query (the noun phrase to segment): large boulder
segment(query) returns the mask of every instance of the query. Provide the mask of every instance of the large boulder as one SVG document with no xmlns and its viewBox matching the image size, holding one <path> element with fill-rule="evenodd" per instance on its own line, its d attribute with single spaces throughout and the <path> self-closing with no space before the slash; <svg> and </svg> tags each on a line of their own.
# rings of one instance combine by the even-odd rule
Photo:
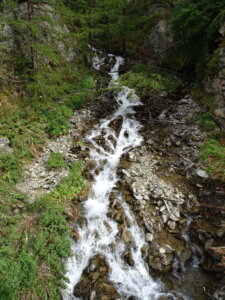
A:
<svg viewBox="0 0 225 300">
<path fill-rule="evenodd" d="M 40 62 L 45 64 L 49 63 L 49 59 L 52 50 L 65 61 L 72 61 L 75 57 L 75 50 L 74 39 L 71 38 L 69 29 L 65 22 L 64 17 L 57 12 L 55 10 L 52 6 L 42 2 L 34 3 L 25 2 L 21 3 L 18 3 L 14 9 L 7 10 L 7 9 L 0 11 L 0 50 L 4 53 L 12 54 L 12 51 L 20 51 L 23 57 L 29 59 L 33 56 L 34 65 L 38 66 Z M 10 21 L 14 19 L 14 23 Z M 34 52 L 34 47 L 35 49 L 35 55 Z M 46 46 L 44 51 L 44 46 Z"/>
<path fill-rule="evenodd" d="M 152 6 L 149 10 L 149 14 L 154 20 L 155 18 L 154 24 L 151 29 L 146 39 L 146 41 L 144 45 L 143 46 L 143 52 L 147 54 L 147 56 L 154 57 L 154 60 L 162 59 L 166 58 L 169 52 L 170 51 L 168 51 L 173 44 L 173 39 L 171 35 L 170 25 L 171 13 L 171 8 L 169 7 L 158 6 L 156 5 L 157 6 Z"/>
</svg>

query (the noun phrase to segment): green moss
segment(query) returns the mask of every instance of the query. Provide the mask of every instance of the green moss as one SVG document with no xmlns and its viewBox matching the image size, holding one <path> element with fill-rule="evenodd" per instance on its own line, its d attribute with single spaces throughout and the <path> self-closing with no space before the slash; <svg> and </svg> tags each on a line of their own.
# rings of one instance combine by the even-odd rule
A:
<svg viewBox="0 0 225 300">
<path fill-rule="evenodd" d="M 150 66 L 141 65 L 137 65 L 132 67 L 130 71 L 120 77 L 118 81 L 121 86 L 127 86 L 135 89 L 140 96 L 145 97 L 149 96 L 153 92 L 166 91 L 170 93 L 176 93 L 181 85 L 180 80 L 166 73 L 161 73 L 157 72 L 154 68 Z"/>
</svg>

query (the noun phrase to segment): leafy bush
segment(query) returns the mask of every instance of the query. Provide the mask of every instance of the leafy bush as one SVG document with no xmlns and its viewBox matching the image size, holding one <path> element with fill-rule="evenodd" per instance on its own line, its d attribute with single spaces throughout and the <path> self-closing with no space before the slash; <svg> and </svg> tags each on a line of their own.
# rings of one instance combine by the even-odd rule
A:
<svg viewBox="0 0 225 300">
<path fill-rule="evenodd" d="M 66 167 L 66 163 L 65 162 L 62 154 L 60 153 L 51 153 L 49 158 L 47 162 L 47 168 L 50 169 L 58 168 L 62 167 L 64 168 Z"/>
</svg>

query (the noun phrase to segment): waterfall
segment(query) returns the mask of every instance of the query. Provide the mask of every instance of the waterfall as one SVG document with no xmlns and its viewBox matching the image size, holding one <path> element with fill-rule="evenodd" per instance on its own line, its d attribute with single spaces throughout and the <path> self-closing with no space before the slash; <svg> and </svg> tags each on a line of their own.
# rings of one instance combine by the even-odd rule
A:
<svg viewBox="0 0 225 300">
<path fill-rule="evenodd" d="M 67 287 L 62 293 L 63 300 L 79 299 L 72 295 L 74 288 L 79 281 L 83 271 L 87 266 L 91 258 L 98 254 L 104 256 L 109 265 L 111 271 L 108 278 L 114 285 L 119 293 L 126 299 L 131 296 L 141 300 L 158 299 L 163 296 L 170 296 L 170 299 L 177 299 L 171 294 L 167 294 L 163 293 L 164 288 L 162 284 L 152 279 L 149 273 L 148 267 L 142 256 L 142 248 L 146 244 L 144 231 L 138 225 L 134 215 L 126 202 L 125 202 L 121 193 L 117 191 L 117 196 L 116 200 L 123 207 L 125 215 L 129 225 L 125 225 L 131 241 L 130 252 L 134 263 L 131 266 L 125 262 L 123 256 L 126 246 L 125 242 L 120 236 L 120 231 L 118 227 L 118 223 L 107 215 L 110 203 L 109 196 L 114 191 L 119 179 L 116 172 L 119 163 L 122 155 L 131 149 L 141 145 L 143 139 L 139 132 L 142 126 L 134 117 L 135 113 L 134 107 L 142 105 L 134 90 L 123 86 L 116 99 L 118 106 L 117 110 L 113 114 L 106 118 L 101 120 L 99 125 L 95 126 L 86 139 L 92 146 L 90 152 L 91 159 L 95 161 L 96 168 L 93 172 L 94 175 L 97 169 L 101 171 L 95 176 L 92 188 L 88 197 L 84 204 L 86 222 L 85 226 L 78 228 L 80 239 L 72 244 L 72 254 L 67 261 L 66 265 L 67 271 L 65 275 L 69 280 Z M 118 56 L 108 55 L 109 58 L 113 58 L 115 62 L 108 74 L 110 75 L 113 81 L 117 79 L 119 75 L 119 67 L 124 63 L 124 59 Z M 105 59 L 95 55 L 93 62 L 93 67 L 98 70 L 104 63 Z M 119 117 L 122 121 L 121 128 L 119 134 L 109 125 Z M 99 136 L 104 137 L 104 146 L 100 145 L 95 141 Z"/>
</svg>

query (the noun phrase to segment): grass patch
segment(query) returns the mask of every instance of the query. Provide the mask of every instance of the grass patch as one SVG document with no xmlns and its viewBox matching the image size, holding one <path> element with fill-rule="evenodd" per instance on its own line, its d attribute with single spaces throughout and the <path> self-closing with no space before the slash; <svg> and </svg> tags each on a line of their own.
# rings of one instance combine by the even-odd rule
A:
<svg viewBox="0 0 225 300">
<path fill-rule="evenodd" d="M 209 138 L 203 145 L 201 149 L 201 157 L 203 161 L 207 164 L 206 170 L 215 177 L 225 180 L 225 149 L 224 145 L 221 145 L 219 141 L 215 139 L 211 138 Z"/>
<path fill-rule="evenodd" d="M 67 167 L 65 162 L 62 154 L 60 153 L 51 153 L 46 165 L 48 169 L 63 168 Z"/>
<path fill-rule="evenodd" d="M 7 182 L 4 182 L 4 189 L 0 183 L 0 194 L 1 198 L 0 203 L 1 214 L 0 223 L 0 291 L 1 299 L 5 300 L 24 299 L 41 300 L 43 299 L 60 300 L 60 289 L 63 288 L 63 274 L 65 270 L 63 259 L 70 255 L 70 241 L 69 237 L 70 231 L 66 212 L 70 205 L 72 199 L 78 198 L 84 186 L 82 174 L 82 166 L 81 162 L 72 164 L 70 174 L 57 186 L 49 193 L 37 199 L 34 205 L 30 205 L 26 204 L 26 197 L 18 193 L 15 188 Z M 7 189 L 12 189 L 10 194 Z M 20 211 L 16 212 L 19 208 L 20 206 Z"/>
<path fill-rule="evenodd" d="M 217 179 L 225 180 L 225 134 L 223 131 L 219 130 L 209 113 L 207 113 L 200 116 L 199 124 L 201 128 L 205 131 L 207 136 L 207 140 L 203 144 L 200 151 L 200 155 L 202 160 L 205 164 L 207 172 Z"/>
<path fill-rule="evenodd" d="M 3 180 L 10 182 L 15 182 L 20 178 L 21 174 L 21 163 L 19 159 L 13 154 L 0 154 L 0 175 L 1 175 Z"/>
</svg>

